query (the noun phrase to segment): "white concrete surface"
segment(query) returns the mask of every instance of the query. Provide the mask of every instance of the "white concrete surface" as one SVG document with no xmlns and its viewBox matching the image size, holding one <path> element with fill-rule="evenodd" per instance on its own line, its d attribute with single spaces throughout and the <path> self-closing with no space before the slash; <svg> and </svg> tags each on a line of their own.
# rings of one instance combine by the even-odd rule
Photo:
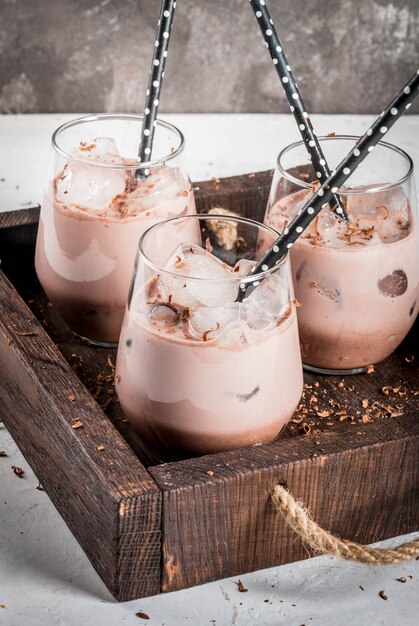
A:
<svg viewBox="0 0 419 626">
<path fill-rule="evenodd" d="M 4 426 L 0 422 L 0 448 L 9 456 L 0 459 L 0 626 L 111 626 L 145 624 L 152 626 L 204 625 L 267 626 L 365 626 L 416 626 L 419 622 L 419 560 L 389 567 L 376 568 L 342 563 L 328 557 L 320 557 L 239 577 L 249 592 L 239 593 L 234 579 L 226 579 L 188 590 L 120 604 L 114 601 L 45 493 L 35 489 L 38 481 Z M 173 115 L 167 117 L 185 132 L 188 148 L 190 174 L 194 180 L 266 169 L 273 166 L 276 154 L 281 147 L 298 137 L 290 116 L 256 115 Z M 54 115 L 0 116 L 0 180 L 0 206 L 0 210 L 18 209 L 40 201 L 44 182 L 50 135 L 57 125 L 73 116 Z M 314 116 L 313 121 L 319 135 L 331 131 L 360 134 L 372 120 L 372 116 Z M 407 150 L 419 166 L 419 116 L 404 117 L 391 132 L 389 139 Z M 415 534 L 384 542 L 389 546 L 419 536 Z M 11 470 L 12 465 L 23 467 L 25 474 L 21 480 Z M 135 615 L 141 610 L 151 618 L 143 621 Z M 384 600 L 378 595 L 383 589 L 388 599 Z M 405 577 L 405 584 L 396 580 Z"/>
<path fill-rule="evenodd" d="M 279 150 L 292 142 L 301 139 L 291 115 L 233 114 L 186 115 L 167 115 L 163 117 L 178 126 L 185 135 L 190 178 L 196 181 L 218 176 L 226 176 L 273 168 Z M 28 115 L 0 116 L 0 211 L 23 208 L 40 202 L 46 176 L 51 134 L 58 126 L 78 115 L 51 114 L 47 115 Z M 312 120 L 318 136 L 332 132 L 359 135 L 365 131 L 374 119 L 372 115 L 313 115 Z M 397 144 L 413 156 L 418 153 L 419 131 L 419 116 L 404 116 L 386 136 L 386 140 Z M 419 164 L 416 175 L 419 182 Z"/>
</svg>

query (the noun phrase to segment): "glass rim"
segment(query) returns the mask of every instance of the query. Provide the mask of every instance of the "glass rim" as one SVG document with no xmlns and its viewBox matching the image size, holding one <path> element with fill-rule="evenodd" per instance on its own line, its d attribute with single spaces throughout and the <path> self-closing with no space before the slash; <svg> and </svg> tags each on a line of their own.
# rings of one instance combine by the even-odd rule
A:
<svg viewBox="0 0 419 626">
<path fill-rule="evenodd" d="M 177 222 L 197 220 L 200 221 L 218 221 L 220 220 L 247 224 L 274 235 L 275 240 L 279 237 L 279 233 L 275 229 L 251 219 L 239 216 L 228 216 L 220 214 L 199 214 L 195 215 L 179 216 L 158 222 L 147 229 L 141 236 L 139 240 L 137 252 L 139 257 L 143 258 L 147 265 L 158 273 L 163 273 L 167 275 L 190 280 L 204 282 L 208 284 L 221 283 L 226 284 L 249 285 L 254 282 L 261 281 L 268 276 L 274 274 L 285 265 L 290 255 L 286 254 L 277 264 L 267 270 L 254 274 L 228 279 L 214 279 L 192 276 L 188 276 L 163 268 L 151 260 L 144 250 L 145 239 L 149 236 L 152 231 L 159 229 L 172 222 Z"/>
<path fill-rule="evenodd" d="M 175 125 L 161 119 L 156 119 L 156 127 L 162 127 L 173 132 L 177 137 L 179 141 L 178 147 L 172 152 L 157 159 L 153 159 L 148 161 L 140 161 L 135 164 L 115 164 L 96 162 L 90 162 L 85 159 L 71 155 L 60 147 L 57 140 L 59 135 L 71 127 L 97 121 L 106 120 L 120 120 L 143 121 L 144 115 L 121 113 L 104 113 L 84 116 L 66 122 L 58 127 L 52 135 L 51 141 L 53 149 L 62 156 L 70 161 L 101 168 L 119 170 L 129 170 L 146 169 L 154 166 L 161 165 L 175 158 L 183 152 L 185 143 L 184 135 Z"/>
<path fill-rule="evenodd" d="M 379 184 L 367 189 L 339 189 L 337 193 L 341 195 L 361 195 L 380 192 L 395 188 L 401 185 L 412 176 L 414 169 L 414 164 L 412 158 L 401 148 L 388 142 L 381 141 L 377 144 L 376 148 L 380 146 L 393 151 L 400 155 L 407 161 L 408 167 L 406 174 L 398 180 L 391 183 Z M 277 157 L 277 166 L 279 171 L 282 176 L 291 182 L 305 189 L 312 189 L 311 185 L 294 176 L 284 169 L 281 163 L 281 159 L 289 152 L 295 148 L 304 146 L 304 140 L 299 140 L 288 145 L 280 151 Z M 318 136 L 319 142 L 326 141 L 353 140 L 356 144 L 362 136 L 337 134 L 337 135 Z M 308 159 L 306 160 L 310 163 L 312 162 Z"/>
</svg>

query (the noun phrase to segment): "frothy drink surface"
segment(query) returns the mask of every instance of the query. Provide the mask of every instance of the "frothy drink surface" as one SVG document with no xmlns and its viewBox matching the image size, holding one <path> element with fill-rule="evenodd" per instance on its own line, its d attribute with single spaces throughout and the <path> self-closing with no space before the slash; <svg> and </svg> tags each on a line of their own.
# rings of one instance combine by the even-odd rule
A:
<svg viewBox="0 0 419 626">
<path fill-rule="evenodd" d="M 147 448 L 158 458 L 164 460 L 193 456 L 272 441 L 291 417 L 300 398 L 303 384 L 296 315 L 279 278 L 272 276 L 273 282 L 255 290 L 252 302 L 236 303 L 238 284 L 219 284 L 211 290 L 189 278 L 190 259 L 180 254 L 171 259 L 176 272 L 185 270 L 185 278 L 163 275 L 154 277 L 134 297 L 124 319 L 116 367 L 116 388 L 123 409 Z M 210 269 L 207 256 L 195 250 L 193 262 L 193 275 L 202 272 L 236 277 L 237 273 L 220 262 Z"/>
<path fill-rule="evenodd" d="M 329 369 L 347 369 L 361 367 L 378 362 L 390 355 L 403 339 L 413 324 L 417 313 L 419 259 L 418 232 L 413 213 L 403 189 L 399 187 L 378 193 L 368 193 L 368 187 L 358 188 L 359 193 L 344 197 L 350 224 L 345 223 L 328 210 L 323 209 L 303 235 L 297 241 L 290 252 L 296 296 L 302 306 L 297 310 L 303 363 Z M 273 205 L 267 212 L 266 222 L 280 232 L 313 195 L 311 191 L 303 190 L 285 197 Z"/>
<path fill-rule="evenodd" d="M 139 239 L 145 230 L 155 223 L 167 218 L 196 213 L 191 184 L 178 168 L 163 167 L 153 168 L 147 179 L 136 179 L 133 169 L 108 169 L 91 166 L 96 162 L 112 165 L 133 165 L 130 161 L 119 156 L 114 141 L 108 138 L 98 138 L 95 143 L 80 146 L 73 155 L 80 160 L 68 163 L 50 185 L 45 194 L 40 220 L 35 262 L 38 276 L 46 294 L 71 328 L 80 335 L 97 341 L 112 342 L 118 341 Z M 168 249 L 176 247 L 180 240 L 167 241 Z"/>
</svg>

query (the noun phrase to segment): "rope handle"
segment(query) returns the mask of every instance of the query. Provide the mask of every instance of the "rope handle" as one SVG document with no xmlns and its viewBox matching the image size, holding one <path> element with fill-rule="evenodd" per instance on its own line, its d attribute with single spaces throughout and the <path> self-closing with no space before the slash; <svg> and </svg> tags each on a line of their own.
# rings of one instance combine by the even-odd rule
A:
<svg viewBox="0 0 419 626">
<path fill-rule="evenodd" d="M 294 532 L 311 548 L 316 552 L 333 556 L 346 560 L 365 564 L 374 565 L 396 564 L 419 556 L 419 539 L 402 544 L 396 548 L 371 548 L 352 541 L 340 539 L 322 528 L 315 522 L 307 509 L 289 493 L 286 488 L 279 484 L 274 487 L 271 496 L 271 501 L 275 510 L 281 513 Z"/>
</svg>

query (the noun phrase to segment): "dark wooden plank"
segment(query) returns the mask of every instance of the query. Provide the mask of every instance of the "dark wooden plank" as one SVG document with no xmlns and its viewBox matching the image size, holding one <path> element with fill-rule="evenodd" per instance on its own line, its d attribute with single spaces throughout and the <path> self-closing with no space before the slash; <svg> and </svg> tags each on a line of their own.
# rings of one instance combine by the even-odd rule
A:
<svg viewBox="0 0 419 626">
<path fill-rule="evenodd" d="M 238 213 L 242 216 L 263 222 L 272 179 L 273 170 L 269 170 L 250 174 L 221 178 L 214 178 L 209 181 L 194 182 L 194 190 L 198 213 L 206 213 L 212 209 L 220 207 Z"/>
<path fill-rule="evenodd" d="M 114 383 L 114 366 L 116 362 L 116 349 L 92 347 L 84 343 L 73 334 L 55 309 L 51 305 L 42 290 L 24 291 L 22 295 L 30 308 L 67 361 L 75 373 L 95 399 L 106 415 L 132 449 L 144 466 L 152 465 L 154 461 L 141 444 L 139 439 L 126 418 L 116 397 Z"/>
<path fill-rule="evenodd" d="M 292 494 L 310 508 L 316 520 L 324 527 L 342 537 L 366 543 L 419 529 L 419 438 L 392 420 L 349 428 L 344 430 L 278 442 L 274 444 L 155 467 L 151 471 L 163 492 L 163 541 L 164 569 L 162 591 L 170 591 L 229 576 L 306 558 L 312 556 L 269 504 L 269 494 L 276 482 L 286 483 Z"/>
<path fill-rule="evenodd" d="M 36 206 L 32 207 L 15 211 L 8 211 L 0 213 L 0 229 L 15 228 L 20 226 L 35 225 L 39 222 L 40 206 Z"/>
<path fill-rule="evenodd" d="M 82 384 L 4 275 L 0 271 L 0 411 L 2 419 L 31 465 L 49 495 L 108 587 L 120 599 L 124 599 L 158 593 L 160 586 L 160 532 L 161 498 L 158 488 L 146 470 Z M 72 428 L 79 423 L 83 425 L 79 428 Z"/>
<path fill-rule="evenodd" d="M 0 266 L 3 271 L 12 281 L 14 285 L 35 284 L 37 280 L 33 261 L 34 257 L 35 246 L 39 215 L 39 208 L 4 213 L 0 213 Z"/>
</svg>

